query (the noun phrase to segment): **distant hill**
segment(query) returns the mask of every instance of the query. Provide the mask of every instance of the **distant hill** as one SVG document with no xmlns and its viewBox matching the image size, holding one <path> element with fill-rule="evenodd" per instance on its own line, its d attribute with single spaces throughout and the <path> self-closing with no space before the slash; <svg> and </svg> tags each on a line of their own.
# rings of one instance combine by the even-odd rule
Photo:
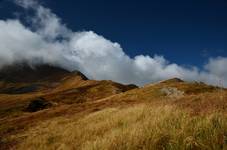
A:
<svg viewBox="0 0 227 150">
<path fill-rule="evenodd" d="M 64 79 L 70 76 L 75 76 L 79 77 L 84 80 L 87 80 L 87 77 L 80 72 L 78 71 L 70 72 L 64 69 L 57 67 L 49 65 L 44 65 L 30 66 L 24 63 L 20 63 L 22 64 L 17 64 L 6 66 L 0 69 L 0 93 L 13 94 L 19 94 L 38 91 L 38 90 L 49 89 L 54 87 Z"/>
<path fill-rule="evenodd" d="M 41 65 L 33 66 L 33 67 L 23 63 L 21 64 L 17 64 L 6 66 L 0 69 L 0 80 L 3 81 L 15 83 L 18 82 L 28 83 L 33 82 L 43 82 L 41 81 L 53 82 L 59 80 L 68 75 L 72 73 L 62 68 L 61 68 L 49 65 Z"/>
</svg>

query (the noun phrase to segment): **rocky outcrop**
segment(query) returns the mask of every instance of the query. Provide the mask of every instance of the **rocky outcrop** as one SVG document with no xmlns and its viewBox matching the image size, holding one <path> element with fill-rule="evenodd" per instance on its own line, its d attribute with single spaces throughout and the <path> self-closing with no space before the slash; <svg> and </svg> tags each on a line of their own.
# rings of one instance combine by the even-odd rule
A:
<svg viewBox="0 0 227 150">
<path fill-rule="evenodd" d="M 26 111 L 31 112 L 35 112 L 41 110 L 46 109 L 52 106 L 52 103 L 49 102 L 43 98 L 38 98 L 31 100 L 26 109 Z"/>
</svg>

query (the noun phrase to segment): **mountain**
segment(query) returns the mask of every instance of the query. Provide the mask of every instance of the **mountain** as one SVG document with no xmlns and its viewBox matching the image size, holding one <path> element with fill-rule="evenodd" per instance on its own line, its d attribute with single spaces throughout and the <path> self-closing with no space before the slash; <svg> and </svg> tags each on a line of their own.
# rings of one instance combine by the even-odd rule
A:
<svg viewBox="0 0 227 150">
<path fill-rule="evenodd" d="M 53 82 L 57 80 L 59 80 L 68 75 L 72 73 L 62 68 L 61 68 L 49 65 L 44 65 L 30 66 L 24 63 L 20 64 L 16 64 L 2 67 L 0 71 L 0 80 L 2 81 L 14 83 L 20 82 L 25 83 L 38 82 L 42 82 L 46 81 L 49 82 Z"/>
<path fill-rule="evenodd" d="M 58 82 L 65 77 L 71 75 L 71 72 L 68 71 L 61 68 L 56 67 L 48 65 L 38 65 L 34 67 L 28 65 L 24 63 L 20 63 L 22 64 L 17 64 L 6 66 L 0 69 L 0 93 L 11 94 L 19 94 L 37 91 L 42 89 L 46 87 L 51 87 L 51 85 Z"/>
<path fill-rule="evenodd" d="M 78 71 L 75 71 L 71 72 L 59 67 L 48 65 L 44 65 L 30 66 L 24 63 L 20 64 L 19 64 L 7 66 L 3 67 L 0 71 L 0 93 L 11 94 L 20 94 L 32 92 L 43 91 L 51 91 L 64 90 L 77 87 L 83 85 L 81 84 L 90 85 L 96 84 L 99 82 L 93 81 L 87 81 L 88 79 L 85 75 Z M 118 86 L 123 91 L 127 90 L 127 88 Z M 101 82 L 104 84 L 106 83 Z"/>
<path fill-rule="evenodd" d="M 15 109 L 20 112 L 24 112 L 23 111 L 30 101 L 35 100 L 33 99 L 41 98 L 51 102 L 59 105 L 63 104 L 82 103 L 88 101 L 93 101 L 130 90 L 138 87 L 134 85 L 125 85 L 111 81 L 103 81 L 89 80 L 85 75 L 78 71 L 71 72 L 59 67 L 48 65 L 39 65 L 34 67 L 24 64 L 16 64 L 18 65 L 6 66 L 0 70 L 0 116 L 8 115 L 12 115 L 11 111 Z"/>
<path fill-rule="evenodd" d="M 134 85 L 125 85 L 108 80 L 98 81 L 89 79 L 79 71 L 70 72 L 58 67 L 47 65 L 35 66 L 37 67 L 23 66 L 8 66 L 0 71 L 0 141 L 0 149 L 75 149 L 116 149 L 222 149 L 227 148 L 227 144 L 225 140 L 227 131 L 227 90 L 224 88 L 208 85 L 201 82 L 187 82 L 177 78 L 161 81 L 157 83 L 148 84 L 142 87 L 138 87 Z M 25 89 L 34 85 L 38 86 L 32 90 Z"/>
</svg>

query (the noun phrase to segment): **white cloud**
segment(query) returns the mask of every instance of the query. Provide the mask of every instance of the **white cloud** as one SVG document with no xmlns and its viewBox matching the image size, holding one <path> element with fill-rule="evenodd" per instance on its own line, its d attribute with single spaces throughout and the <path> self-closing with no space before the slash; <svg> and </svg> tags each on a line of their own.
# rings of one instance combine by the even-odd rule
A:
<svg viewBox="0 0 227 150">
<path fill-rule="evenodd" d="M 6 65 L 19 62 L 25 61 L 32 65 L 33 63 L 33 65 L 37 63 L 48 63 L 55 64 L 59 62 L 65 62 L 65 59 L 63 53 L 63 44 L 57 42 L 49 43 L 44 40 L 43 37 L 36 33 L 31 31 L 20 23 L 18 20 L 10 20 L 4 21 L 0 20 L 0 67 Z"/>
<path fill-rule="evenodd" d="M 225 57 L 219 57 L 215 58 L 210 58 L 208 64 L 205 65 L 205 68 L 210 75 L 211 81 L 213 78 L 212 84 L 218 83 L 219 85 L 221 84 L 227 86 L 227 68 L 226 70 L 227 62 L 227 58 Z"/>
<path fill-rule="evenodd" d="M 36 6 L 40 6 L 37 0 L 15 0 L 14 2 L 18 5 L 22 7 L 27 9 L 28 8 L 35 8 Z"/>
<path fill-rule="evenodd" d="M 32 9 L 36 15 L 31 17 L 32 27 L 33 31 L 29 27 L 25 27 L 19 20 L 0 20 L 0 67 L 9 64 L 25 61 L 32 65 L 39 63 L 48 63 L 63 67 L 69 70 L 73 70 L 77 69 L 86 74 L 89 78 L 96 79 L 108 79 L 124 83 L 134 83 L 140 85 L 151 82 L 155 82 L 160 80 L 177 77 L 187 80 L 197 80 L 212 84 L 219 84 L 221 79 L 226 87 L 227 85 L 227 71 L 222 67 L 227 65 L 227 58 L 221 57 L 210 59 L 208 63 L 204 66 L 204 69 L 200 70 L 195 67 L 187 68 L 174 63 L 171 63 L 162 56 L 155 55 L 154 57 L 141 55 L 131 58 L 125 53 L 119 44 L 106 39 L 102 36 L 98 35 L 92 31 L 80 32 L 74 32 L 70 29 L 66 27 L 56 15 L 52 13 L 50 9 L 44 7 L 34 0 L 17 0 L 16 3 L 26 9 Z"/>
</svg>

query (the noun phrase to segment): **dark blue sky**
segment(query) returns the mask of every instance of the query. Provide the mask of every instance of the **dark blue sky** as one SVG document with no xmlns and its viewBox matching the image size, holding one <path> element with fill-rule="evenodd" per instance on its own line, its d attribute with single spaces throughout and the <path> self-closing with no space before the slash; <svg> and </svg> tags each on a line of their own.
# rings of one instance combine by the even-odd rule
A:
<svg viewBox="0 0 227 150">
<path fill-rule="evenodd" d="M 226 57 L 227 55 L 227 1 L 225 0 L 155 0 L 103 0 L 42 0 L 43 5 L 49 8 L 62 19 L 63 22 L 70 28 L 75 31 L 80 30 L 91 30 L 99 34 L 112 41 L 120 43 L 126 53 L 132 57 L 139 54 L 151 55 L 158 54 L 163 55 L 172 62 L 185 65 L 193 65 L 200 66 L 204 64 L 209 57 L 221 56 Z M 21 9 L 14 6 L 10 0 L 0 0 L 0 19 L 15 18 L 15 12 L 21 12 Z"/>
</svg>

